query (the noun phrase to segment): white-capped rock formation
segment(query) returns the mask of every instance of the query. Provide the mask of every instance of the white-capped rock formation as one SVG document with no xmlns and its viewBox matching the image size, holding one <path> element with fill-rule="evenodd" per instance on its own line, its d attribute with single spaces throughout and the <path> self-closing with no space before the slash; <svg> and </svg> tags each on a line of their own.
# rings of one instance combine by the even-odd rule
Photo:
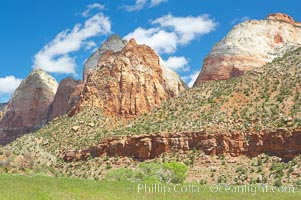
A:
<svg viewBox="0 0 301 200">
<path fill-rule="evenodd" d="M 301 44 L 301 22 L 295 22 L 293 18 L 285 14 L 279 13 L 269 15 L 265 20 L 252 20 L 246 21 L 235 26 L 227 35 L 227 36 L 215 45 L 209 55 L 204 59 L 202 69 L 194 85 L 195 87 L 205 81 L 214 80 L 224 80 L 229 78 L 243 75 L 245 71 L 254 69 L 263 65 L 279 56 L 281 56 L 291 48 L 299 47 Z"/>
<path fill-rule="evenodd" d="M 54 78 L 44 71 L 40 69 L 34 69 L 28 76 L 20 85 L 16 90 L 7 105 L 3 113 L 0 123 L 0 144 L 4 144 L 24 134 L 29 132 L 34 131 L 40 128 L 46 123 L 49 107 L 52 102 L 58 86 L 58 84 Z"/>
<path fill-rule="evenodd" d="M 88 73 L 97 67 L 98 62 L 103 53 L 108 50 L 115 52 L 117 52 L 121 50 L 127 43 L 127 41 L 120 38 L 120 36 L 115 34 L 110 37 L 102 44 L 98 50 L 94 52 L 90 58 L 86 61 L 84 67 L 83 78 L 84 82 L 86 82 Z"/>
</svg>

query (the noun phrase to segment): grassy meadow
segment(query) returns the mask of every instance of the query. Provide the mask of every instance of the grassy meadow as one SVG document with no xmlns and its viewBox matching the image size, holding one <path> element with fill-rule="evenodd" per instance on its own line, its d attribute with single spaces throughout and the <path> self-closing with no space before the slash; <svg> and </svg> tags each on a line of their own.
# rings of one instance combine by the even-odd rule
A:
<svg viewBox="0 0 301 200">
<path fill-rule="evenodd" d="M 209 186 L 202 186 L 195 183 L 199 188 L 199 192 L 179 192 L 183 185 L 177 186 L 178 193 L 173 191 L 165 194 L 163 193 L 152 193 L 138 192 L 138 184 L 128 182 L 87 180 L 70 178 L 57 178 L 41 176 L 36 176 L 32 177 L 19 175 L 0 175 L 0 199 L 3 200 L 28 200 L 36 199 L 34 200 L 46 200 L 51 199 L 58 200 L 62 199 L 63 200 L 83 199 L 88 200 L 111 200 L 118 199 L 122 200 L 133 199 L 141 200 L 146 199 L 177 199 L 186 200 L 184 199 L 213 200 L 219 199 L 223 200 L 236 199 L 272 200 L 271 199 L 288 200 L 301 199 L 301 194 L 300 189 L 296 189 L 296 193 L 284 193 L 278 192 L 260 193 L 254 194 L 250 193 L 216 192 L 211 192 Z M 172 189 L 174 185 L 167 185 Z"/>
</svg>

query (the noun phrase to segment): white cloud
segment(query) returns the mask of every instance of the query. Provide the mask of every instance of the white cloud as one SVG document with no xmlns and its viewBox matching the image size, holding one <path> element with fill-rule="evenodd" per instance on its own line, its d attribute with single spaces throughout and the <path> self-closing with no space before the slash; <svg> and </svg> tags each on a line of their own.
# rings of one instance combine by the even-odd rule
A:
<svg viewBox="0 0 301 200">
<path fill-rule="evenodd" d="M 93 41 L 87 41 L 86 43 L 85 41 L 84 47 L 85 45 L 85 50 L 89 50 L 93 48 L 94 46 L 95 48 L 97 44 Z"/>
<path fill-rule="evenodd" d="M 124 37 L 126 39 L 134 38 L 139 43 L 147 44 L 153 48 L 159 53 L 168 53 L 166 54 L 174 53 L 179 45 L 186 45 L 196 38 L 215 30 L 217 23 L 207 15 L 203 15 L 195 17 L 191 16 L 185 17 L 175 17 L 169 14 L 169 15 L 164 16 L 156 19 L 151 22 L 152 25 L 157 26 L 152 28 L 146 29 L 139 27 L 135 30 Z"/>
<path fill-rule="evenodd" d="M 164 62 L 166 65 L 167 66 L 171 69 L 175 70 L 175 71 L 179 70 L 186 71 L 189 69 L 188 65 L 189 61 L 184 57 L 183 56 L 179 57 L 175 56 L 172 56 L 170 57 L 165 61 Z"/>
<path fill-rule="evenodd" d="M 159 53 L 172 53 L 176 51 L 177 36 L 176 34 L 172 32 L 168 32 L 159 28 L 154 28 L 146 29 L 139 27 L 135 30 L 135 31 L 125 36 L 124 38 L 128 40 L 134 37 L 136 41 L 141 44 L 146 44 L 150 46 L 154 49 Z"/>
<path fill-rule="evenodd" d="M 154 7 L 160 5 L 160 4 L 168 1 L 169 0 L 151 0 L 150 5 L 150 7 Z"/>
<path fill-rule="evenodd" d="M 129 5 L 125 6 L 125 8 L 128 12 L 137 11 L 143 9 L 146 5 L 148 1 L 149 0 L 136 0 L 135 4 L 133 5 Z"/>
<path fill-rule="evenodd" d="M 111 29 L 111 24 L 109 18 L 105 16 L 101 13 L 99 13 L 89 18 L 85 21 L 84 25 L 80 24 L 75 25 L 72 30 L 67 29 L 61 32 L 51 41 L 42 48 L 34 57 L 34 61 L 33 68 L 40 68 L 46 71 L 54 73 L 62 73 L 75 74 L 75 69 L 76 65 L 75 58 L 69 54 L 75 52 L 83 48 L 92 48 L 95 44 L 87 39 L 99 35 L 104 35 L 110 33 Z"/>
<path fill-rule="evenodd" d="M 232 25 L 234 25 L 245 21 L 250 20 L 250 17 L 247 16 L 243 16 L 245 17 L 237 18 L 233 19 L 230 23 Z"/>
<path fill-rule="evenodd" d="M 93 9 L 94 10 L 100 11 L 104 9 L 104 6 L 98 3 L 95 3 L 87 5 L 87 9 L 80 14 L 84 17 L 88 17 Z"/>
<path fill-rule="evenodd" d="M 7 76 L 3 78 L 0 78 L 0 95 L 11 95 L 20 84 L 22 80 L 22 79 L 17 78 L 13 76 Z"/>
<path fill-rule="evenodd" d="M 164 16 L 157 19 L 152 22 L 154 24 L 160 24 L 160 26 L 166 28 L 170 28 L 177 33 L 180 45 L 181 44 L 187 44 L 198 36 L 200 36 L 208 33 L 214 30 L 217 24 L 211 19 L 210 19 L 208 15 L 203 15 L 195 17 L 190 16 L 186 17 L 176 17 L 170 14 L 165 16 Z"/>
<path fill-rule="evenodd" d="M 154 7 L 159 5 L 164 2 L 166 2 L 169 0 L 136 0 L 134 5 L 126 5 L 124 8 L 129 12 L 138 11 L 144 9 L 146 7 Z"/>
<path fill-rule="evenodd" d="M 193 85 L 195 82 L 201 70 L 193 72 L 189 75 L 181 77 L 185 82 L 188 82 L 187 86 L 191 88 L 192 86 L 193 88 Z"/>
</svg>

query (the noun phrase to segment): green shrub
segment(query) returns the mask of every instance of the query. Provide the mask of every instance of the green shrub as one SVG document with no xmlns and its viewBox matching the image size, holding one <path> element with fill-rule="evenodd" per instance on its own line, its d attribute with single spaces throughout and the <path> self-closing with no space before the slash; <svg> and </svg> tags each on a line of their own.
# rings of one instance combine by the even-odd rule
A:
<svg viewBox="0 0 301 200">
<path fill-rule="evenodd" d="M 299 187 L 301 187 L 301 179 L 299 179 L 296 181 L 296 185 Z"/>
<path fill-rule="evenodd" d="M 199 182 L 200 185 L 204 185 L 207 184 L 207 180 L 205 179 L 201 179 Z"/>
<path fill-rule="evenodd" d="M 245 169 L 241 166 L 236 169 L 236 173 L 242 174 L 246 174 L 246 169 Z"/>
<path fill-rule="evenodd" d="M 165 182 L 165 176 L 163 164 L 159 163 L 142 163 L 139 165 L 138 179 L 140 178 L 141 181 L 148 182 L 152 183 Z"/>
<path fill-rule="evenodd" d="M 134 176 L 134 171 L 130 169 L 125 169 L 121 168 L 123 169 L 115 169 L 108 172 L 106 176 L 106 179 L 114 181 L 124 181 L 133 180 Z"/>
<path fill-rule="evenodd" d="M 138 168 L 137 170 L 127 169 L 116 169 L 112 170 L 107 174 L 106 178 L 109 180 L 122 181 L 126 180 L 131 181 L 139 181 L 149 183 L 171 182 L 174 183 L 181 183 L 186 179 L 187 175 L 188 167 L 184 164 L 173 161 L 174 162 L 158 163 L 154 162 L 150 163 L 141 163 Z"/>
<path fill-rule="evenodd" d="M 281 187 L 282 185 L 281 179 L 277 179 L 275 180 L 273 185 L 277 187 Z"/>
<path fill-rule="evenodd" d="M 187 166 L 183 164 L 178 162 L 173 161 L 171 162 L 164 163 L 164 168 L 170 172 L 171 173 L 167 173 L 167 176 L 170 176 L 170 182 L 175 183 L 181 183 L 185 180 L 187 176 L 188 168 Z"/>
</svg>

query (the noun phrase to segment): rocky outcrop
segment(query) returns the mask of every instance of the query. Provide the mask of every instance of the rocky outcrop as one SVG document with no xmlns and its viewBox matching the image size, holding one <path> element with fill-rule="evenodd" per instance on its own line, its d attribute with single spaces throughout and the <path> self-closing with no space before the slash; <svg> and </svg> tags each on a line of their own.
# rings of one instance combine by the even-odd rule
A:
<svg viewBox="0 0 301 200">
<path fill-rule="evenodd" d="M 49 112 L 49 116 L 48 120 L 50 121 L 52 119 L 61 115 L 63 115 L 69 113 L 74 106 L 79 102 L 80 94 L 83 89 L 84 85 L 82 81 L 78 80 L 74 80 L 71 76 L 62 80 L 59 85 L 53 101 L 50 107 Z"/>
<path fill-rule="evenodd" d="M 98 62 L 98 67 L 89 71 L 79 104 L 72 110 L 71 115 L 82 110 L 83 107 L 98 107 L 102 109 L 108 114 L 127 118 L 137 116 L 148 112 L 154 108 L 159 106 L 168 99 L 177 95 L 184 90 L 186 86 L 180 79 L 177 74 L 162 64 L 163 62 L 153 49 L 145 45 L 138 45 L 133 38 L 126 45 L 122 50 L 117 52 L 110 50 L 104 51 Z"/>
<path fill-rule="evenodd" d="M 186 151 L 195 149 L 200 150 L 209 155 L 227 155 L 235 157 L 243 155 L 252 157 L 264 153 L 277 156 L 282 158 L 285 160 L 289 160 L 301 153 L 301 129 L 289 130 L 279 129 L 274 131 L 265 131 L 257 133 L 231 133 L 227 134 L 221 133 L 192 132 L 178 133 L 161 133 L 144 135 L 122 136 L 118 136 L 107 138 L 97 145 L 85 150 L 70 151 L 66 150 L 62 151 L 62 157 L 66 162 L 84 160 L 88 159 L 89 157 L 114 156 L 124 156 L 142 160 L 154 158 L 165 152 L 167 153 L 176 152 L 180 150 Z"/>
<path fill-rule="evenodd" d="M 40 128 L 45 124 L 47 120 L 48 112 L 49 107 L 52 102 L 58 86 L 56 80 L 44 71 L 39 69 L 37 69 L 32 71 L 26 79 L 22 81 L 19 87 L 17 88 L 9 102 L 3 114 L 3 116 L 0 122 L 0 144 L 5 144 L 24 134 L 29 132 L 34 131 Z"/>
<path fill-rule="evenodd" d="M 7 103 L 0 103 L 0 111 L 4 111 L 7 105 Z"/>
<path fill-rule="evenodd" d="M 280 13 L 273 13 L 267 16 L 267 20 L 273 20 L 285 22 L 290 24 L 294 26 L 296 22 L 295 21 L 292 17 L 286 14 Z"/>
<path fill-rule="evenodd" d="M 300 22 L 295 22 L 293 18 L 285 14 L 276 13 L 268 16 L 266 20 L 250 20 L 237 25 L 230 31 L 224 39 L 215 45 L 209 55 L 204 59 L 202 69 L 194 85 L 195 87 L 205 81 L 214 80 L 224 80 L 229 78 L 243 75 L 245 71 L 251 70 L 262 66 L 268 62 L 270 62 L 275 58 L 281 56 L 290 49 L 301 46 L 301 31 Z"/>
<path fill-rule="evenodd" d="M 88 74 L 92 71 L 97 68 L 98 62 L 104 52 L 108 50 L 115 52 L 121 51 L 121 49 L 125 47 L 127 43 L 127 41 L 126 40 L 122 40 L 119 35 L 113 35 L 105 41 L 98 50 L 94 52 L 92 56 L 86 61 L 84 66 L 83 79 L 85 83 L 87 80 Z"/>
<path fill-rule="evenodd" d="M 7 105 L 7 103 L 0 103 L 0 122 L 3 115 L 5 109 Z"/>
</svg>

